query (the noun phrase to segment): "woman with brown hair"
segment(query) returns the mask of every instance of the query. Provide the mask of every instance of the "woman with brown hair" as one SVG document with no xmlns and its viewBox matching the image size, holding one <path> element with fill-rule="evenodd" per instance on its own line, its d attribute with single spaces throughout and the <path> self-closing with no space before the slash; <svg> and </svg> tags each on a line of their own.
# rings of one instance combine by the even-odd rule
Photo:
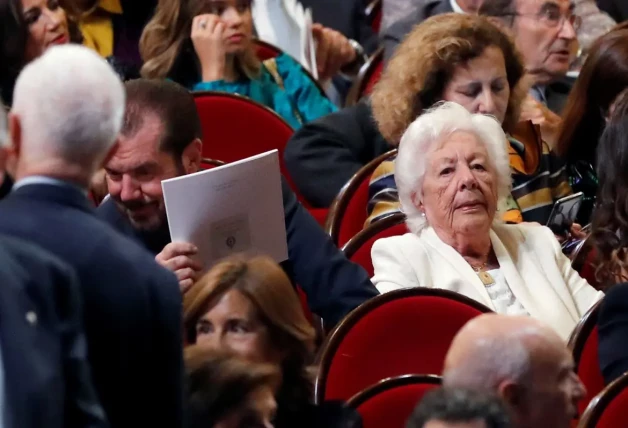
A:
<svg viewBox="0 0 628 428">
<path fill-rule="evenodd" d="M 253 20 L 251 10 L 252 0 L 160 0 L 154 16 L 145 28 L 140 41 L 140 52 L 144 62 L 141 73 L 144 78 L 169 78 L 192 90 L 217 90 L 244 95 L 273 109 L 295 129 L 304 123 L 335 111 L 336 107 L 322 94 L 318 87 L 305 73 L 300 65 L 290 57 L 284 54 L 263 63 L 257 58 L 253 41 Z"/>
<path fill-rule="evenodd" d="M 311 427 L 351 427 L 356 417 L 354 413 L 335 403 L 324 403 L 318 407 L 312 403 L 313 387 L 310 365 L 313 361 L 315 332 L 305 317 L 297 295 L 288 278 L 278 264 L 266 257 L 230 258 L 216 265 L 194 285 L 184 296 L 184 325 L 187 342 L 207 345 L 215 349 L 229 350 L 251 361 L 276 364 L 281 367 L 282 381 L 277 394 L 278 409 L 274 427 L 285 428 L 298 426 Z"/>
<path fill-rule="evenodd" d="M 80 42 L 81 37 L 76 27 L 68 18 L 62 4 L 59 0 L 0 0 L 0 94 L 3 102 L 10 106 L 12 102 L 14 85 L 19 73 L 26 64 L 42 55 L 44 51 L 50 47 L 71 42 Z"/>
<path fill-rule="evenodd" d="M 195 345 L 187 348 L 184 355 L 186 371 L 184 404 L 186 417 L 185 428 L 248 428 L 252 427 L 271 428 L 276 410 L 274 395 L 276 387 L 280 382 L 280 374 L 278 368 L 270 364 L 252 363 L 230 353 L 218 352 L 200 345 Z"/>
<path fill-rule="evenodd" d="M 599 179 L 596 205 L 592 218 L 592 229 L 591 238 L 596 255 L 595 268 L 596 279 L 602 288 L 607 288 L 617 283 L 628 281 L 628 177 L 626 173 L 628 169 L 628 88 L 617 97 L 612 113 L 599 141 L 596 159 L 596 169 Z"/>
<path fill-rule="evenodd" d="M 561 164 L 541 137 L 539 129 L 530 122 L 519 122 L 519 110 L 527 88 L 523 88 L 524 66 L 512 40 L 485 17 L 461 14 L 445 14 L 430 18 L 417 26 L 400 45 L 372 93 L 373 113 L 381 133 L 388 142 L 396 146 L 409 125 L 428 108 L 441 101 L 450 101 L 460 104 L 470 112 L 495 116 L 506 133 L 513 184 L 512 196 L 500 210 L 503 221 L 516 223 L 523 221 L 546 223 L 555 200 L 572 193 Z M 394 161 L 383 163 L 374 173 L 370 184 L 369 223 L 399 209 L 399 199 L 394 177 Z"/>
<path fill-rule="evenodd" d="M 575 191 L 581 191 L 586 195 L 579 214 L 579 219 L 582 224 L 588 223 L 593 209 L 597 187 L 597 178 L 593 166 L 596 162 L 596 150 L 598 141 L 603 131 L 611 105 L 619 93 L 628 86 L 628 22 L 618 26 L 600 38 L 592 45 L 587 58 L 571 91 L 563 113 L 562 127 L 557 142 L 556 151 L 567 163 L 568 176 Z"/>
</svg>

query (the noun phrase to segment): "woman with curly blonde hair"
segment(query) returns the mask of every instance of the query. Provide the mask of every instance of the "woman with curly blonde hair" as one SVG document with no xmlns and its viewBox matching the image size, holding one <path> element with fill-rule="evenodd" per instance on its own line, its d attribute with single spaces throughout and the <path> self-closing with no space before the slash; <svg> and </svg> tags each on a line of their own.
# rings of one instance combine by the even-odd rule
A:
<svg viewBox="0 0 628 428">
<path fill-rule="evenodd" d="M 430 18 L 419 25 L 410 33 L 394 54 L 372 94 L 372 110 L 380 131 L 389 143 L 396 146 L 409 125 L 424 111 L 440 101 L 454 101 L 473 113 L 480 113 L 495 116 L 506 133 L 513 181 L 513 191 L 505 206 L 500 208 L 506 222 L 534 221 L 544 224 L 548 218 L 555 200 L 572 193 L 561 164 L 542 140 L 539 129 L 530 122 L 519 122 L 519 110 L 527 90 L 524 80 L 525 71 L 521 57 L 510 38 L 485 17 L 461 14 L 444 14 Z M 370 185 L 369 217 L 367 224 L 399 209 L 398 195 L 394 179 L 394 161 L 384 163 L 374 172 Z"/>
<path fill-rule="evenodd" d="M 253 38 L 252 0 L 159 0 L 154 17 L 145 28 L 140 41 L 140 53 L 144 62 L 141 72 L 143 78 L 168 78 L 194 91 L 215 90 L 244 95 L 274 110 L 296 129 L 306 122 L 335 111 L 336 107 L 331 102 L 310 79 L 296 61 L 284 54 L 263 63 L 257 58 Z"/>
</svg>

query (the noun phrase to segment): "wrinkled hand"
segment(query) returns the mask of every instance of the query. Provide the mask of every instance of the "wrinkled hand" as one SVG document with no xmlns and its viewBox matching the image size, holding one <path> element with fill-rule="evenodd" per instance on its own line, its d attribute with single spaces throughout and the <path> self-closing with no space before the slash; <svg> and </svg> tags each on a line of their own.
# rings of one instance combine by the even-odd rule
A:
<svg viewBox="0 0 628 428">
<path fill-rule="evenodd" d="M 550 110 L 544 105 L 528 94 L 521 106 L 519 121 L 530 121 L 534 124 L 540 126 L 543 139 L 553 148 L 555 146 L 562 121 L 560 117 Z"/>
<path fill-rule="evenodd" d="M 343 67 L 349 64 L 355 60 L 356 54 L 355 50 L 346 37 L 337 31 L 324 27 L 320 24 L 313 24 L 312 28 L 312 32 L 314 39 L 317 43 L 316 54 L 317 67 L 320 81 L 326 80 L 332 77 Z"/>
<path fill-rule="evenodd" d="M 171 242 L 154 258 L 160 265 L 175 273 L 179 282 L 180 289 L 182 293 L 187 292 L 197 279 L 203 267 L 196 261 L 192 257 L 198 253 L 197 247 L 190 243 L 178 242 Z"/>
<path fill-rule="evenodd" d="M 225 43 L 224 39 L 225 31 L 225 26 L 218 16 L 213 14 L 203 14 L 195 17 L 192 22 L 191 37 L 195 51 L 201 65 L 202 74 L 202 78 L 204 82 L 219 80 L 224 78 L 226 58 Z"/>
</svg>

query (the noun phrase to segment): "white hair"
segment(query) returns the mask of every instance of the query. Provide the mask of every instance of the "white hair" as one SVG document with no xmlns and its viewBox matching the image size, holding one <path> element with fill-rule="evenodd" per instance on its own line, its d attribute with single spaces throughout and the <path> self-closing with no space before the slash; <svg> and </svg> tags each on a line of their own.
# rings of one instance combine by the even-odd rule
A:
<svg viewBox="0 0 628 428">
<path fill-rule="evenodd" d="M 122 83 L 110 65 L 95 52 L 79 45 L 65 45 L 48 49 L 42 56 L 28 64 L 20 74 L 15 85 L 12 111 L 20 118 L 23 156 L 30 161 L 57 159 L 90 167 L 96 162 L 101 161 L 113 145 L 122 125 L 125 103 L 125 91 Z"/>
<path fill-rule="evenodd" d="M 395 179 L 402 208 L 407 217 L 406 223 L 410 231 L 418 234 L 427 224 L 427 220 L 416 205 L 423 199 L 422 189 L 423 179 L 426 171 L 429 154 L 437 148 L 435 144 L 443 142 L 448 135 L 458 131 L 465 131 L 476 135 L 481 143 L 485 144 L 488 154 L 488 160 L 496 172 L 497 194 L 497 207 L 502 206 L 502 202 L 509 197 L 511 190 L 511 173 L 507 149 L 507 139 L 498 121 L 492 116 L 470 113 L 463 107 L 453 102 L 444 102 L 439 104 L 420 115 L 407 129 L 401 138 L 395 165 Z"/>
<path fill-rule="evenodd" d="M 457 387 L 494 392 L 502 381 L 511 380 L 520 383 L 527 383 L 531 369 L 531 357 L 529 349 L 525 346 L 524 341 L 529 337 L 540 335 L 538 329 L 533 327 L 528 327 L 512 333 L 478 339 L 474 342 L 472 350 L 468 352 L 466 356 L 458 366 L 446 369 L 443 375 L 443 383 L 445 387 Z"/>
</svg>

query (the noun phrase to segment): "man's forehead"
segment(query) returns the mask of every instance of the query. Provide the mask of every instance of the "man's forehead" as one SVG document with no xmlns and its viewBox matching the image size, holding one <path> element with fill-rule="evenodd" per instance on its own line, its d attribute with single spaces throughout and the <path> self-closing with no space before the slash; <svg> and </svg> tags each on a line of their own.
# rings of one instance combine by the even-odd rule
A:
<svg viewBox="0 0 628 428">
<path fill-rule="evenodd" d="M 572 0 L 514 0 L 517 7 L 519 13 L 534 13 L 539 11 L 545 8 L 555 7 L 562 10 L 572 10 L 576 6 Z"/>
</svg>

